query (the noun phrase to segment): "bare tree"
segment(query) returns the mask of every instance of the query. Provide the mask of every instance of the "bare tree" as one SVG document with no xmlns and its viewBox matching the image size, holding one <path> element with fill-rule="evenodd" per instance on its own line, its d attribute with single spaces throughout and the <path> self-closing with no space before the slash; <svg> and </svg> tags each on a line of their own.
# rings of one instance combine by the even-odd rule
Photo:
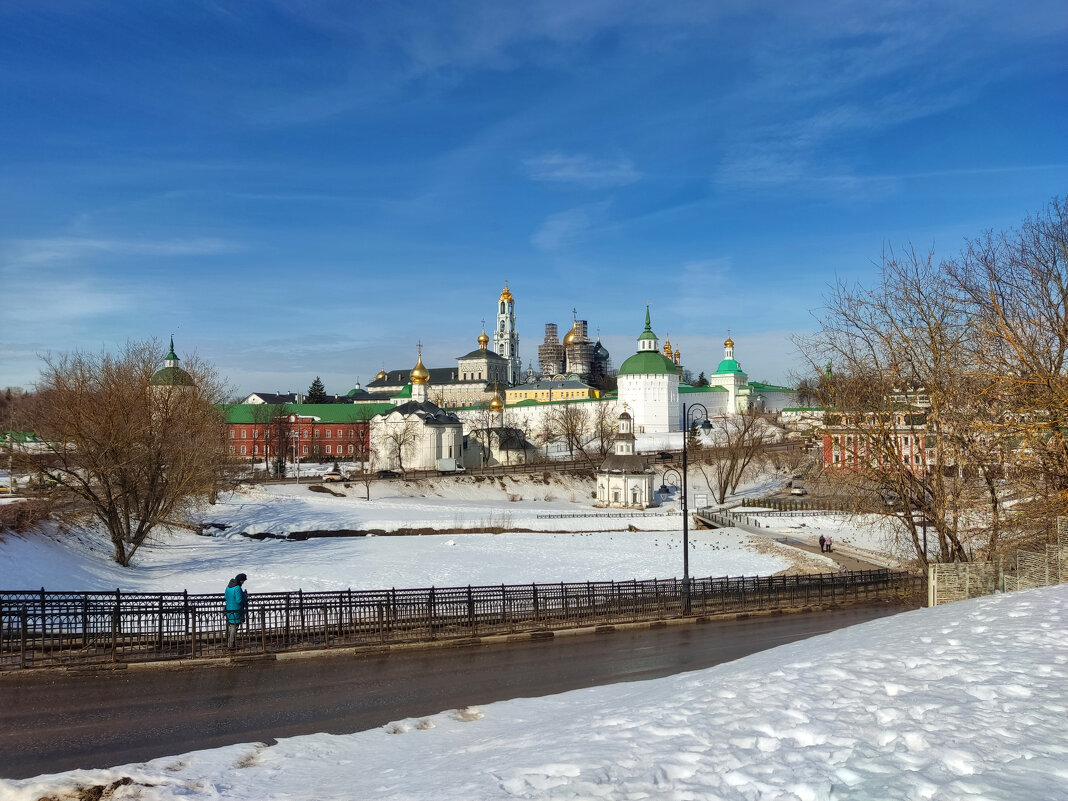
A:
<svg viewBox="0 0 1068 801">
<path fill-rule="evenodd" d="M 28 455 L 21 462 L 59 497 L 66 515 L 88 517 L 102 524 L 109 534 L 116 561 L 125 567 L 153 530 L 161 524 L 180 522 L 201 500 L 210 499 L 228 482 L 228 458 L 222 402 L 227 394 L 213 369 L 195 358 L 187 359 L 185 370 L 192 377 L 192 386 L 153 386 L 150 381 L 163 351 L 157 341 L 129 342 L 118 355 L 75 352 L 47 359 L 38 388 L 39 400 L 26 422 L 44 440 L 45 458 Z"/>
<path fill-rule="evenodd" d="M 617 431 L 617 419 L 608 403 L 598 403 L 594 408 L 592 419 L 593 437 L 597 447 L 598 454 L 603 457 L 613 450 L 615 438 Z"/>
<path fill-rule="evenodd" d="M 687 436 L 686 448 L 688 457 L 719 504 L 725 503 L 727 497 L 734 493 L 755 467 L 761 464 L 767 450 L 768 436 L 763 418 L 754 409 L 741 414 L 715 417 L 710 419 L 712 430 L 708 433 L 713 445 L 704 447 L 697 436 Z"/>
<path fill-rule="evenodd" d="M 586 445 L 589 440 L 589 431 L 590 417 L 586 405 L 581 403 L 560 403 L 551 413 L 551 424 L 554 437 L 563 440 L 567 446 L 570 457 L 574 459 L 576 449 L 585 458 L 589 459 L 586 449 Z"/>
<path fill-rule="evenodd" d="M 412 456 L 418 439 L 419 428 L 423 424 L 419 420 L 410 418 L 391 420 L 387 419 L 382 422 L 379 446 L 383 459 L 395 463 L 401 472 L 405 472 L 404 463 L 405 456 Z"/>
<path fill-rule="evenodd" d="M 803 343 L 814 372 L 826 361 L 834 362 L 834 374 L 824 371 L 817 385 L 827 413 L 824 434 L 838 466 L 848 469 L 839 475 L 897 502 L 889 513 L 922 562 L 967 560 L 975 554 L 991 558 L 999 547 L 1004 526 L 1003 501 L 996 484 L 1003 470 L 990 425 L 999 412 L 980 388 L 974 318 L 966 298 L 933 257 L 910 249 L 899 255 L 891 251 L 884 255 L 879 276 L 870 289 L 837 285 L 831 293 L 817 333 Z M 931 555 L 917 533 L 916 514 L 935 538 L 936 553 Z"/>
<path fill-rule="evenodd" d="M 1024 537 L 1042 538 L 1053 530 L 1055 517 L 1068 513 L 1068 374 L 1068 202 L 1054 198 L 1042 212 L 1026 220 L 1018 231 L 986 235 L 969 243 L 959 258 L 947 264 L 947 273 L 964 297 L 973 327 L 972 349 L 977 396 L 997 410 L 983 431 L 986 443 L 1006 455 L 1007 468 L 1018 487 L 1018 525 Z"/>
</svg>

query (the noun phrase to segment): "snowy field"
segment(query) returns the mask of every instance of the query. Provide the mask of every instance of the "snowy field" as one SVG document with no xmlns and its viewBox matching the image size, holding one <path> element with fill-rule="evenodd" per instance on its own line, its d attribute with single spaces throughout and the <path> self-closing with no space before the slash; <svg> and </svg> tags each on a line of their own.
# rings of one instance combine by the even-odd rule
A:
<svg viewBox="0 0 1068 801">
<path fill-rule="evenodd" d="M 254 742 L 102 770 L 82 770 L 21 781 L 0 781 L 0 796 L 9 801 L 77 798 L 78 788 L 131 779 L 110 797 L 148 801 L 176 799 L 392 799 L 410 801 L 521 799 L 717 799 L 724 801 L 1054 801 L 1068 796 L 1068 586 L 1064 585 L 909 612 L 785 646 L 712 668 L 662 679 L 605 686 L 537 699 L 519 699 L 408 720 L 350 735 L 313 735 L 284 739 L 271 748 Z"/>
<path fill-rule="evenodd" d="M 235 573 L 246 572 L 249 591 L 367 589 L 681 577 L 682 573 L 682 519 L 675 500 L 656 510 L 620 517 L 540 517 L 546 515 L 597 514 L 588 496 L 592 482 L 566 478 L 546 483 L 508 478 L 477 483 L 470 481 L 375 482 L 368 502 L 361 484 L 329 486 L 344 497 L 310 490 L 307 483 L 254 487 L 224 497 L 203 512 L 203 520 L 229 526 L 217 536 L 199 536 L 184 530 L 164 531 L 136 554 L 131 569 L 114 564 L 106 537 L 79 532 L 0 536 L 0 588 L 16 589 L 220 592 Z M 833 561 L 733 529 L 690 532 L 690 567 L 692 576 L 767 575 L 800 566 L 833 573 Z M 431 529 L 442 533 L 423 536 L 380 536 L 314 539 L 301 542 L 250 539 L 239 532 L 285 534 L 296 531 L 345 529 L 393 531 L 404 529 Z M 493 534 L 486 528 L 537 529 Z"/>
</svg>

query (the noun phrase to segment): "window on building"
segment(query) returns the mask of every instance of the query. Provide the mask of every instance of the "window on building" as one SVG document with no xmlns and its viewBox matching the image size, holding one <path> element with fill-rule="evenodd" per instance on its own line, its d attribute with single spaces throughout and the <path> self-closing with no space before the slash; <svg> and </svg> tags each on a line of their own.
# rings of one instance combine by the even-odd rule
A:
<svg viewBox="0 0 1068 801">
<path fill-rule="evenodd" d="M 307 445 L 303 445 L 305 446 L 302 446 L 302 453 L 303 455 L 307 455 L 309 451 L 309 449 Z"/>
<path fill-rule="evenodd" d="M 325 437 L 327 438 L 331 438 L 332 436 L 332 430 L 328 429 L 325 429 Z"/>
<path fill-rule="evenodd" d="M 241 447 L 241 454 L 244 455 L 247 453 L 247 447 L 243 445 Z"/>
<path fill-rule="evenodd" d="M 254 445 L 253 448 L 253 455 L 258 454 L 258 445 Z"/>
<path fill-rule="evenodd" d="M 350 454 L 354 453 L 354 447 L 352 444 L 348 445 L 348 453 Z"/>
<path fill-rule="evenodd" d="M 320 436 L 320 431 L 319 429 L 315 429 L 314 434 L 314 438 L 319 438 Z"/>
<path fill-rule="evenodd" d="M 332 446 L 328 444 L 328 445 L 325 446 L 325 451 L 327 454 L 331 454 L 331 450 Z"/>
<path fill-rule="evenodd" d="M 235 446 L 231 445 L 229 448 L 229 452 L 232 454 L 235 453 Z"/>
<path fill-rule="evenodd" d="M 235 430 L 231 428 L 230 432 L 229 433 L 230 438 L 233 439 L 235 438 L 236 434 Z"/>
<path fill-rule="evenodd" d="M 246 440 L 247 436 L 247 430 L 243 429 L 241 431 L 241 438 Z"/>
<path fill-rule="evenodd" d="M 338 430 L 337 428 L 337 437 L 340 438 L 343 436 L 343 430 L 339 428 Z M 350 432 L 350 437 L 351 435 L 351 430 Z"/>
</svg>

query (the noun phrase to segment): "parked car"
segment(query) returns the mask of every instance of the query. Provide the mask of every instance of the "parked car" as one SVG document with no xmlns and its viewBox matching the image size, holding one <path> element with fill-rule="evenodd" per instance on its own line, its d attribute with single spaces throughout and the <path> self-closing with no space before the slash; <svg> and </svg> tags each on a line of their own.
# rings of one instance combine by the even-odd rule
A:
<svg viewBox="0 0 1068 801">
<path fill-rule="evenodd" d="M 339 472 L 330 471 L 324 474 L 322 480 L 324 482 L 340 482 L 344 480 L 343 475 Z"/>
<path fill-rule="evenodd" d="M 383 470 L 378 470 L 376 475 L 380 478 L 390 478 L 397 477 L 401 474 L 399 472 L 389 469 L 381 469 Z"/>
<path fill-rule="evenodd" d="M 791 495 L 796 496 L 802 496 L 807 495 L 807 490 L 803 487 L 792 487 L 789 491 Z"/>
</svg>

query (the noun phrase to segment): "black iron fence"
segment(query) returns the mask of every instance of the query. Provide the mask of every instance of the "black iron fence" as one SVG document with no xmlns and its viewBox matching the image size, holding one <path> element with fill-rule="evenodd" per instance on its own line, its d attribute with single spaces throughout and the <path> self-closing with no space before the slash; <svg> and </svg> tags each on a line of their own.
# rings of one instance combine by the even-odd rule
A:
<svg viewBox="0 0 1068 801">
<path fill-rule="evenodd" d="M 116 662 L 142 662 L 343 647 L 377 646 L 598 625 L 661 620 L 683 615 L 684 585 L 679 579 L 359 591 L 266 593 L 251 595 L 247 618 L 240 630 L 236 650 L 228 649 L 222 594 L 87 592 L 0 591 L 0 669 Z M 885 569 L 832 574 L 690 579 L 691 616 L 846 603 L 917 591 L 923 578 Z"/>
</svg>

